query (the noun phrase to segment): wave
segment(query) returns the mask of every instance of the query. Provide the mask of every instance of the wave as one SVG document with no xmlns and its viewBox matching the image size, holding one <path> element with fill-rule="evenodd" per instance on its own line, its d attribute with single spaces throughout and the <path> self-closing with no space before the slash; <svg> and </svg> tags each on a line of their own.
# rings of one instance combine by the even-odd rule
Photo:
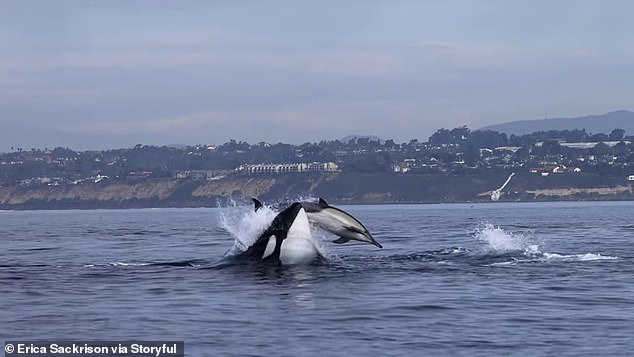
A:
<svg viewBox="0 0 634 357">
<path fill-rule="evenodd" d="M 117 267 L 122 266 L 120 267 L 132 266 L 134 267 L 139 266 L 146 266 L 152 264 L 150 263 L 135 263 L 117 262 L 109 262 L 108 265 Z"/>
<path fill-rule="evenodd" d="M 384 255 L 378 252 L 368 255 L 357 252 L 353 254 L 330 254 L 325 246 L 327 239 L 320 231 L 315 232 L 316 243 L 323 258 L 313 265 L 322 266 L 326 265 L 336 269 L 353 270 L 357 267 L 365 269 L 416 269 L 441 265 L 459 266 L 463 265 L 474 266 L 509 266 L 526 263 L 588 262 L 617 260 L 622 258 L 596 252 L 586 253 L 565 253 L 544 251 L 540 246 L 540 240 L 534 233 L 514 232 L 489 223 L 478 225 L 471 234 L 479 245 L 469 248 L 459 246 L 400 254 Z M 272 221 L 276 214 L 270 207 L 264 207 L 257 212 L 243 206 L 226 208 L 220 211 L 219 221 L 224 230 L 234 239 L 234 246 L 218 260 L 188 260 L 173 262 L 159 262 L 131 263 L 115 262 L 110 264 L 114 266 L 159 266 L 190 267 L 208 269 L 221 269 L 244 264 L 235 262 L 232 258 L 248 248 Z"/>
<path fill-rule="evenodd" d="M 515 225 L 511 226 L 515 231 L 488 223 L 480 223 L 467 236 L 472 240 L 463 246 L 450 246 L 433 250 L 405 250 L 399 253 L 394 250 L 374 251 L 350 249 L 342 251 L 330 246 L 331 237 L 317 229 L 314 234 L 317 247 L 324 258 L 312 265 L 342 271 L 358 271 L 394 269 L 398 271 L 423 269 L 432 270 L 440 266 L 450 269 L 462 269 L 466 267 L 507 266 L 522 264 L 565 264 L 573 262 L 603 262 L 619 260 L 624 258 L 596 251 L 588 252 L 553 251 L 543 247 L 544 239 L 531 231 L 530 227 L 520 228 Z M 231 247 L 224 255 L 204 257 L 206 259 L 189 259 L 174 261 L 142 260 L 99 262 L 63 263 L 59 265 L 35 264 L 26 265 L 4 262 L 0 265 L 0 269 L 52 267 L 73 269 L 78 266 L 95 269 L 104 268 L 139 269 L 152 269 L 152 267 L 164 267 L 206 269 L 222 269 L 239 264 L 232 261 L 231 257 L 245 250 L 266 228 L 277 214 L 272 208 L 265 206 L 256 212 L 249 206 L 223 207 L 218 213 L 218 220 L 223 232 L 219 235 L 226 239 L 227 246 Z M 54 247 L 30 248 L 36 250 L 58 249 Z"/>
<path fill-rule="evenodd" d="M 621 259 L 620 257 L 607 255 L 603 255 L 599 253 L 579 253 L 567 254 L 547 252 L 541 251 L 539 244 L 536 244 L 536 239 L 533 235 L 529 235 L 524 233 L 516 233 L 507 231 L 500 227 L 489 223 L 485 223 L 475 229 L 474 236 L 478 241 L 482 243 L 482 250 L 489 255 L 507 255 L 511 260 L 493 263 L 490 265 L 513 265 L 524 262 L 581 262 L 611 260 Z"/>
<path fill-rule="evenodd" d="M 565 255 L 554 253 L 542 253 L 546 260 L 553 261 L 590 261 L 611 260 L 615 260 L 620 259 L 620 257 L 603 255 L 599 253 L 593 253 L 577 254 Z"/>
</svg>

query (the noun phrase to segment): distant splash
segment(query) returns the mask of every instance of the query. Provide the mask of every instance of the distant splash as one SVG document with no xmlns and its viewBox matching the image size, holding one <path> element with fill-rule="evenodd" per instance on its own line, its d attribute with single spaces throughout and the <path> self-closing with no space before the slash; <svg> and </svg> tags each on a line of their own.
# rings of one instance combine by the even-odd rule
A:
<svg viewBox="0 0 634 357">
<path fill-rule="evenodd" d="M 520 262 L 538 261 L 547 262 L 595 261 L 620 259 L 620 257 L 604 255 L 597 253 L 564 254 L 544 252 L 541 251 L 539 245 L 535 243 L 536 237 L 526 234 L 509 232 L 500 227 L 489 223 L 485 223 L 474 230 L 474 237 L 480 242 L 484 244 L 482 249 L 485 253 L 492 254 L 507 254 L 515 252 L 521 254 L 521 258 L 515 258 L 511 261 L 494 263 L 491 265 L 508 265 Z"/>
<path fill-rule="evenodd" d="M 504 253 L 516 251 L 538 251 L 538 246 L 531 243 L 529 238 L 523 235 L 508 232 L 499 227 L 497 227 L 489 223 L 483 225 L 475 228 L 474 236 L 481 242 L 485 244 L 483 249 L 488 252 L 493 252 Z"/>
</svg>

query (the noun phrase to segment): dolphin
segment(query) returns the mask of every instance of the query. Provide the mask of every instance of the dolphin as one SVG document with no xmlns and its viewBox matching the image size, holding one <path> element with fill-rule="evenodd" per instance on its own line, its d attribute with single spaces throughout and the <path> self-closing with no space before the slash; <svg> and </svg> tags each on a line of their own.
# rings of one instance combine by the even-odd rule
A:
<svg viewBox="0 0 634 357">
<path fill-rule="evenodd" d="M 351 240 L 355 240 L 372 244 L 382 249 L 382 245 L 375 240 L 365 226 L 353 216 L 342 210 L 329 205 L 324 199 L 320 198 L 318 202 L 298 202 L 305 211 L 308 217 L 309 222 L 331 233 L 340 237 L 332 242 L 339 244 L 343 244 Z M 262 203 L 255 198 L 252 198 L 256 211 L 262 207 Z"/>
<path fill-rule="evenodd" d="M 351 240 L 355 240 L 375 245 L 379 248 L 383 248 L 382 245 L 375 240 L 365 226 L 357 219 L 348 213 L 338 208 L 331 206 L 323 199 L 320 197 L 318 202 L 301 202 L 302 206 L 308 214 L 309 221 L 319 227 L 340 237 L 339 239 L 333 241 L 334 243 L 341 244 L 345 243 Z"/>
<path fill-rule="evenodd" d="M 306 212 L 300 203 L 296 202 L 278 214 L 267 228 L 247 250 L 239 254 L 237 258 L 242 259 L 261 261 L 277 265 L 287 265 L 308 264 L 312 262 L 320 255 L 315 245 L 310 229 L 309 222 Z M 256 202 L 255 198 L 253 203 L 256 203 L 256 210 L 260 208 Z"/>
</svg>

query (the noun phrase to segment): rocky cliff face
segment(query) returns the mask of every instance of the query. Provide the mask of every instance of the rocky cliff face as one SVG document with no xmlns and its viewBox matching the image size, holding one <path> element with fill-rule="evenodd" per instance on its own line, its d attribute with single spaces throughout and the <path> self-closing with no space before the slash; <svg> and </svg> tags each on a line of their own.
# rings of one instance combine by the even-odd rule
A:
<svg viewBox="0 0 634 357">
<path fill-rule="evenodd" d="M 593 195 L 617 197 L 621 195 L 632 195 L 633 191 L 632 185 L 621 185 L 623 186 L 596 188 L 566 188 L 552 189 L 530 190 L 525 192 L 528 194 L 533 194 L 536 198 L 540 198 L 541 196 L 548 197 L 564 197 L 584 195 Z"/>
<path fill-rule="evenodd" d="M 385 173 L 381 174 L 332 174 L 294 175 L 259 177 L 235 177 L 212 181 L 198 181 L 163 179 L 150 179 L 126 182 L 104 182 L 63 187 L 59 186 L 27 188 L 17 186 L 0 187 L 0 209 L 114 208 L 151 207 L 214 207 L 228 199 L 248 201 L 251 196 L 270 201 L 281 199 L 296 199 L 309 196 L 322 197 L 329 201 L 339 203 L 420 203 L 490 201 L 490 193 L 503 182 L 508 173 L 491 173 L 476 175 L 399 175 Z M 632 184 L 616 178 L 578 176 L 543 178 L 538 175 L 517 174 L 502 193 L 500 201 L 553 200 L 634 199 Z"/>
<path fill-rule="evenodd" d="M 192 195 L 196 197 L 227 197 L 233 195 L 240 195 L 248 197 L 259 197 L 267 194 L 278 181 L 274 178 L 249 178 L 245 179 L 221 180 L 205 182 L 193 190 Z"/>
<path fill-rule="evenodd" d="M 0 204 L 4 206 L 16 205 L 20 205 L 35 201 L 51 202 L 64 200 L 87 201 L 115 201 L 134 200 L 155 199 L 162 200 L 167 198 L 179 187 L 180 182 L 172 180 L 155 180 L 133 183 L 110 183 L 87 184 L 68 186 L 63 187 L 57 186 L 34 188 L 10 187 L 4 187 L 0 188 Z"/>
</svg>

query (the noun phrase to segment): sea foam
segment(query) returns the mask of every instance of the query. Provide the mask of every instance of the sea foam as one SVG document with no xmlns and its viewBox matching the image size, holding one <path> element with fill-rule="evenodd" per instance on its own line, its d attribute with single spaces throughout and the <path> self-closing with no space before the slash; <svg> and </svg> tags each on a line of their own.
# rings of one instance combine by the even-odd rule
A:
<svg viewBox="0 0 634 357">
<path fill-rule="evenodd" d="M 475 229 L 474 235 L 480 242 L 484 243 L 483 249 L 488 252 L 506 253 L 516 251 L 524 251 L 530 254 L 539 253 L 539 247 L 532 243 L 531 239 L 525 235 L 508 232 L 501 228 L 489 223 L 487 223 Z"/>
<path fill-rule="evenodd" d="M 530 235 L 523 233 L 515 233 L 507 231 L 500 227 L 487 223 L 476 229 L 474 233 L 475 238 L 483 244 L 482 249 L 487 253 L 492 253 L 503 254 L 517 252 L 523 256 L 523 259 L 516 257 L 510 262 L 498 262 L 493 265 L 512 265 L 521 262 L 539 261 L 546 262 L 580 262 L 610 260 L 620 259 L 616 256 L 603 255 L 599 253 L 585 253 L 567 254 L 544 252 L 541 251 L 539 245 L 535 243 L 536 239 L 535 235 Z"/>
</svg>

